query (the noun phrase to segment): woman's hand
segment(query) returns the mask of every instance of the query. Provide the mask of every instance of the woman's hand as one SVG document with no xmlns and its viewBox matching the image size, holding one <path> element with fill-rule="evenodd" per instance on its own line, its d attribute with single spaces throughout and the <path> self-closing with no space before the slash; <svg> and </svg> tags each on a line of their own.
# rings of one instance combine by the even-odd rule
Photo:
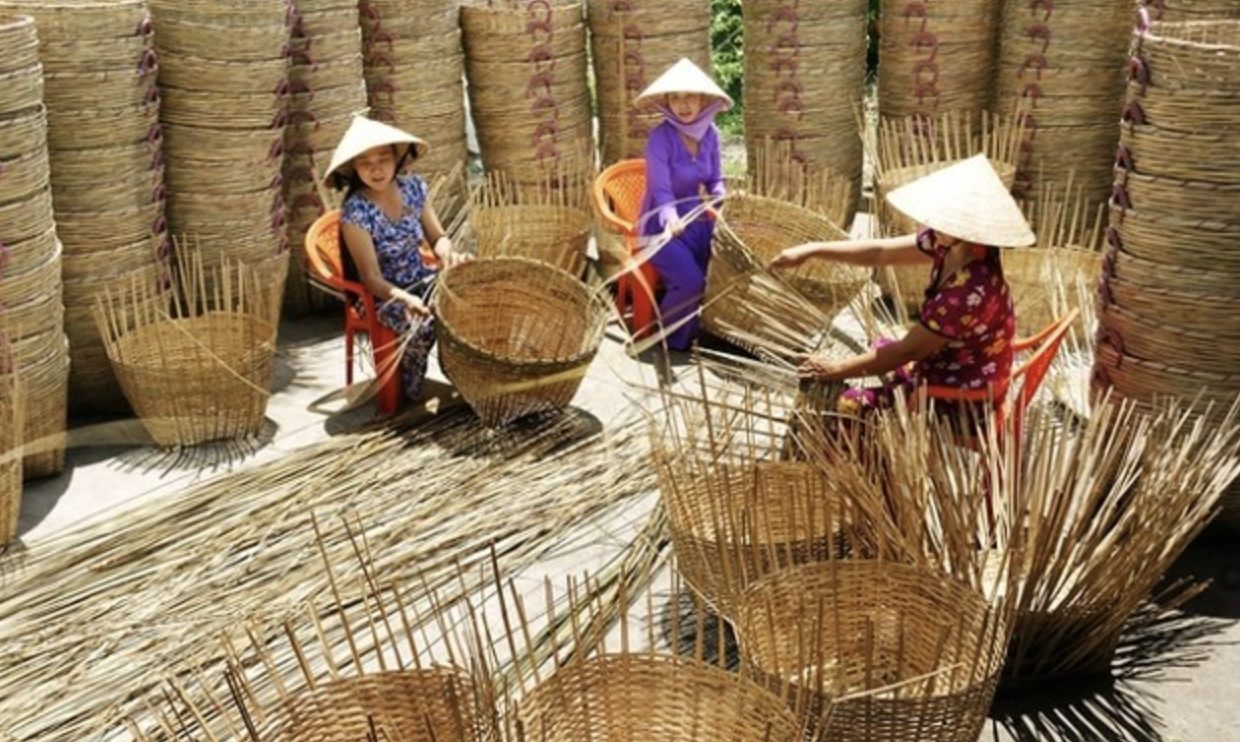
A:
<svg viewBox="0 0 1240 742">
<path fill-rule="evenodd" d="M 812 354 L 805 357 L 797 369 L 798 377 L 802 379 L 839 380 L 846 379 L 847 375 L 843 373 L 842 364 L 823 355 Z"/>
<path fill-rule="evenodd" d="M 809 257 L 809 246 L 805 245 L 800 245 L 784 249 L 773 258 L 770 265 L 771 268 L 782 269 L 796 268 L 803 264 Z"/>
<path fill-rule="evenodd" d="M 407 314 L 414 319 L 420 319 L 428 317 L 431 313 L 429 307 L 418 297 L 402 289 L 394 288 L 389 295 L 389 301 L 397 301 L 401 303 L 405 306 Z"/>
<path fill-rule="evenodd" d="M 685 231 L 685 224 L 677 215 L 669 218 L 665 227 L 664 233 L 668 240 L 678 236 Z"/>
<path fill-rule="evenodd" d="M 440 263 L 441 270 L 449 268 L 473 258 L 469 254 L 454 251 L 452 243 L 450 238 L 445 235 L 437 239 L 434 246 L 433 251 Z"/>
</svg>

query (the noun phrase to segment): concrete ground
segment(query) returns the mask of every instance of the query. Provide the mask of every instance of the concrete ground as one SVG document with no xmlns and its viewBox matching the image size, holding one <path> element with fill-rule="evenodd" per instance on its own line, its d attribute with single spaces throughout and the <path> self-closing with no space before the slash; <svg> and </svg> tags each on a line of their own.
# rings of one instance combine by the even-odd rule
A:
<svg viewBox="0 0 1240 742">
<path fill-rule="evenodd" d="M 987 740 L 1024 740 L 1152 742 L 1212 742 L 1240 739 L 1240 557 L 1227 534 L 1213 534 L 1197 543 L 1176 567 L 1178 572 L 1214 579 L 1214 585 L 1190 606 L 1175 639 L 1144 658 L 1147 666 L 1142 677 L 1084 684 L 1068 683 L 1000 700 L 982 737 Z M 268 408 L 269 425 L 261 441 L 169 453 L 139 443 L 144 433 L 131 421 L 75 421 L 66 468 L 62 475 L 26 485 L 18 537 L 28 549 L 89 519 L 108 516 L 226 472 L 272 460 L 314 442 L 374 423 L 374 411 L 368 406 L 346 414 L 326 414 L 311 407 L 343 386 L 343 347 L 338 316 L 334 313 L 283 323 L 275 393 Z M 626 357 L 618 330 L 613 326 L 575 402 L 607 426 L 631 414 L 636 382 L 654 383 L 653 367 Z M 600 523 L 587 524 L 550 554 L 535 577 L 581 571 L 600 564 L 623 547 L 654 501 L 651 496 Z M 431 378 L 443 379 L 436 367 Z"/>
</svg>

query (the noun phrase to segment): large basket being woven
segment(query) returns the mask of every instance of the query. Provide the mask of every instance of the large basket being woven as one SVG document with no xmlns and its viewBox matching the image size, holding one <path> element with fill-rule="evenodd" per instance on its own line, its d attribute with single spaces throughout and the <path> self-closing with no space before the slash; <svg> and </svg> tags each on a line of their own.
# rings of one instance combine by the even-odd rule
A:
<svg viewBox="0 0 1240 742">
<path fill-rule="evenodd" d="M 925 567 L 871 560 L 854 560 L 802 565 L 777 572 L 752 585 L 743 597 L 736 625 L 745 670 L 782 693 L 809 690 L 831 705 L 831 715 L 821 739 L 913 741 L 926 740 L 926 729 L 935 729 L 933 739 L 975 742 L 979 736 L 997 684 L 1007 638 L 1007 629 L 981 593 Z"/>
<path fill-rule="evenodd" d="M 380 732 L 379 739 L 402 740 L 406 742 L 474 742 L 480 740 L 471 689 L 472 681 L 464 671 L 447 666 L 427 669 L 379 672 L 358 677 L 342 677 L 323 682 L 312 690 L 290 695 L 279 703 L 268 718 L 263 739 L 272 742 L 319 742 L 323 740 L 366 740 L 371 728 Z"/>
<path fill-rule="evenodd" d="M 665 450 L 655 457 L 661 492 L 680 574 L 699 595 L 725 617 L 735 617 L 738 599 L 748 585 L 767 574 L 790 565 L 823 560 L 840 554 L 845 537 L 839 526 L 839 503 L 828 477 L 812 465 L 792 460 L 709 466 L 698 458 Z"/>
<path fill-rule="evenodd" d="M 452 268 L 440 276 L 434 299 L 440 341 L 440 362 L 444 373 L 487 426 L 500 426 L 535 412 L 563 409 L 572 400 L 601 342 L 609 308 L 601 296 L 569 273 L 540 261 L 517 257 L 481 258 Z"/>
<path fill-rule="evenodd" d="M 1066 247 L 1050 248 L 1027 248 L 1005 252 L 1003 256 L 1004 273 L 1012 293 L 1016 314 L 1018 335 L 1031 335 L 1048 326 L 1058 317 L 1092 299 L 1092 288 L 1099 275 L 1102 254 L 1092 250 Z"/>
<path fill-rule="evenodd" d="M 532 689 L 519 708 L 519 722 L 531 739 L 547 742 L 686 742 L 690 740 L 727 740 L 731 742 L 790 742 L 799 738 L 800 727 L 782 700 L 745 678 L 722 669 L 686 659 L 654 655 L 614 654 L 569 662 Z"/>
<path fill-rule="evenodd" d="M 750 195 L 730 197 L 723 208 L 723 218 L 737 237 L 767 265 L 784 248 L 808 242 L 848 239 L 848 234 L 826 217 L 808 209 L 779 199 Z M 858 268 L 829 261 L 817 260 L 808 262 L 794 270 L 781 272 L 787 282 L 829 317 L 833 316 L 851 301 L 868 280 L 866 272 Z"/>
</svg>

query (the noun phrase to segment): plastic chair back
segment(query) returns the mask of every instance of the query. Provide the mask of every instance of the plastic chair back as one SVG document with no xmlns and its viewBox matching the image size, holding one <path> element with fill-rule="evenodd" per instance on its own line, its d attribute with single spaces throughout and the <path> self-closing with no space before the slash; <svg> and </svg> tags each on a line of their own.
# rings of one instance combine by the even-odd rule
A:
<svg viewBox="0 0 1240 742">
<path fill-rule="evenodd" d="M 603 226 L 613 232 L 635 237 L 646 186 L 646 168 L 644 159 L 630 159 L 618 162 L 603 170 L 596 179 L 593 190 L 593 201 Z"/>
<path fill-rule="evenodd" d="M 1056 356 L 1068 331 L 1079 315 L 1079 308 L 1073 308 L 1035 336 L 1036 348 L 1028 358 L 1024 360 L 1013 374 L 1013 378 L 1021 378 L 1022 382 L 1013 405 L 1013 412 L 1016 416 L 1015 423 L 1020 426 L 1024 412 L 1038 391 Z"/>
</svg>

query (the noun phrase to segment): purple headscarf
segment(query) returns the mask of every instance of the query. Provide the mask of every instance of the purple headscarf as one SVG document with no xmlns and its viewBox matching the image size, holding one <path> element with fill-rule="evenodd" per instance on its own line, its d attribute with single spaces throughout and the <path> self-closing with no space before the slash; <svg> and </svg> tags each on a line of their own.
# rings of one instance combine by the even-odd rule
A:
<svg viewBox="0 0 1240 742">
<path fill-rule="evenodd" d="M 672 110 L 662 103 L 657 105 L 658 110 L 662 113 L 667 121 L 682 134 L 694 140 L 700 142 L 712 125 L 716 113 L 725 106 L 725 101 L 712 97 L 711 102 L 704 106 L 698 117 L 692 121 L 687 123 L 681 121 Z"/>
</svg>

